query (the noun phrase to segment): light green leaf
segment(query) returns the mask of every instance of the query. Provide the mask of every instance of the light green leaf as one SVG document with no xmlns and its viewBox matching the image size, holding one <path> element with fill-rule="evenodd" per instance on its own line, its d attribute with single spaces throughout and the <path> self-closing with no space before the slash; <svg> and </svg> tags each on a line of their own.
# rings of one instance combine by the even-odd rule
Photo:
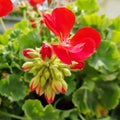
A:
<svg viewBox="0 0 120 120">
<path fill-rule="evenodd" d="M 52 107 L 52 105 L 48 105 L 44 108 L 41 103 L 40 101 L 36 100 L 27 100 L 24 104 L 22 108 L 25 113 L 26 117 L 30 120 L 58 120 L 59 116 L 59 112 L 57 110 Z"/>
<path fill-rule="evenodd" d="M 89 15 L 83 16 L 83 20 L 82 18 L 84 25 L 86 25 L 98 28 L 99 29 L 102 31 L 106 29 L 106 27 L 107 29 L 109 25 L 110 26 L 112 22 L 106 15 L 101 15 L 101 16 L 96 14 L 93 14 Z"/>
<path fill-rule="evenodd" d="M 114 18 L 112 22 L 113 22 L 112 27 L 113 25 L 114 30 L 119 30 L 120 32 L 120 16 L 116 16 L 118 17 Z"/>
<path fill-rule="evenodd" d="M 117 70 L 119 68 L 120 64 L 119 65 L 120 61 L 120 55 L 118 50 L 114 43 L 110 42 L 106 40 L 107 41 L 102 41 L 100 46 L 98 50 L 96 52 L 88 61 L 88 63 L 89 65 L 102 73 L 113 72 Z"/>
<path fill-rule="evenodd" d="M 116 45 L 118 47 L 119 53 L 120 51 L 120 31 L 116 30 L 113 30 L 112 32 L 111 39 Z"/>
<path fill-rule="evenodd" d="M 40 35 L 38 33 L 37 34 L 35 30 L 30 31 L 28 34 L 22 35 L 19 39 L 19 41 L 18 41 L 21 47 L 21 49 L 30 48 L 40 47 L 42 42 L 40 38 Z"/>
<path fill-rule="evenodd" d="M 7 78 L 1 80 L 0 83 L 0 93 L 3 97 L 4 96 L 8 97 L 9 100 L 13 102 L 14 101 L 18 101 L 24 99 L 24 98 L 26 95 L 26 89 L 25 85 L 21 82 L 19 76 L 13 74 L 11 75 Z"/>
<path fill-rule="evenodd" d="M 80 11 L 81 10 L 84 11 L 86 13 L 90 14 L 98 11 L 99 9 L 99 7 L 96 1 L 97 0 L 76 0 L 76 5 Z"/>
</svg>

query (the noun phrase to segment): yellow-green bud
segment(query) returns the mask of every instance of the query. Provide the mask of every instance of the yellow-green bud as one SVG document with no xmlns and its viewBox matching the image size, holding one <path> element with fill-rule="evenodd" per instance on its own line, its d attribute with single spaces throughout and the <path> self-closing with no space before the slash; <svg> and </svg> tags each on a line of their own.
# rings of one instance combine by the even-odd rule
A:
<svg viewBox="0 0 120 120">
<path fill-rule="evenodd" d="M 62 94 L 66 93 L 68 86 L 66 82 L 62 79 L 60 80 L 62 84 L 62 89 L 61 93 L 64 93 Z"/>
<path fill-rule="evenodd" d="M 28 54 L 33 58 L 39 57 L 39 53 L 35 51 L 33 52 L 29 52 Z"/>
<path fill-rule="evenodd" d="M 61 68 L 62 73 L 66 76 L 71 76 L 71 73 L 69 69 L 67 68 Z"/>
<path fill-rule="evenodd" d="M 44 87 L 46 83 L 46 80 L 44 76 L 41 76 L 40 81 L 41 88 L 42 87 Z"/>
<path fill-rule="evenodd" d="M 57 68 L 55 67 L 50 68 L 52 69 L 52 71 L 54 74 L 53 78 L 59 80 L 60 78 L 61 80 L 63 76 L 61 71 Z"/>
<path fill-rule="evenodd" d="M 36 76 L 31 80 L 30 85 L 30 89 L 33 91 L 36 89 L 39 83 L 39 76 Z"/>
<path fill-rule="evenodd" d="M 61 92 L 62 90 L 62 83 L 58 80 L 52 80 L 52 88 L 57 92 Z"/>
<path fill-rule="evenodd" d="M 33 66 L 33 62 L 26 62 L 22 65 L 22 69 L 25 71 L 28 70 Z"/>
<path fill-rule="evenodd" d="M 49 79 L 50 75 L 50 73 L 48 69 L 46 69 L 45 73 L 44 71 L 44 76 L 46 80 Z"/>
<path fill-rule="evenodd" d="M 48 86 L 47 87 L 45 91 L 45 97 L 48 103 L 52 103 L 54 101 L 55 93 L 51 86 L 50 85 Z"/>
<path fill-rule="evenodd" d="M 39 83 L 36 89 L 36 93 L 41 96 L 44 92 L 45 91 L 44 87 L 41 87 Z"/>
</svg>

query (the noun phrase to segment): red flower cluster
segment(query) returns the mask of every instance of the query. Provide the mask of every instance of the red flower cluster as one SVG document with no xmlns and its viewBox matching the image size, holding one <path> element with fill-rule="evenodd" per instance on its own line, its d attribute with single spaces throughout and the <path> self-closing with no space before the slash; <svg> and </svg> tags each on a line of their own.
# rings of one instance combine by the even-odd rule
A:
<svg viewBox="0 0 120 120">
<path fill-rule="evenodd" d="M 97 32 L 94 28 L 88 27 L 84 27 L 80 29 L 76 32 L 74 36 L 70 37 L 70 32 L 75 22 L 75 16 L 71 11 L 66 8 L 62 7 L 63 8 L 57 8 L 53 10 L 52 14 L 44 14 L 43 16 L 44 22 L 49 29 L 57 36 L 59 37 L 60 41 L 60 43 L 55 45 L 56 44 L 52 44 L 52 47 L 54 52 L 59 59 L 64 63 L 70 65 L 72 65 L 71 67 L 71 68 L 76 69 L 82 69 L 84 66 L 84 60 L 91 56 L 98 47 L 100 43 L 101 37 L 98 31 Z M 73 61 L 77 63 L 73 66 L 72 64 L 73 62 Z"/>
<path fill-rule="evenodd" d="M 0 0 L 0 17 L 6 16 L 7 15 L 11 12 L 13 8 L 13 4 L 12 4 L 11 0 Z"/>
<path fill-rule="evenodd" d="M 44 0 L 28 0 L 29 2 L 32 6 L 36 6 L 38 4 L 42 4 L 46 1 Z"/>
</svg>

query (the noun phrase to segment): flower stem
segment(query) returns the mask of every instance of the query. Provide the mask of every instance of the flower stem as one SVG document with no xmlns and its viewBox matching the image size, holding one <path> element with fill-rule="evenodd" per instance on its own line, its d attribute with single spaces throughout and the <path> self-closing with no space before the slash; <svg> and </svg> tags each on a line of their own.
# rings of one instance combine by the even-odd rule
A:
<svg viewBox="0 0 120 120">
<path fill-rule="evenodd" d="M 82 120 L 86 120 L 80 113 L 79 116 L 81 119 Z"/>
<path fill-rule="evenodd" d="M 22 117 L 12 114 L 1 111 L 0 110 L 0 114 L 11 118 L 15 118 L 19 120 L 26 120 L 26 118 Z"/>
<path fill-rule="evenodd" d="M 4 23 L 2 18 L 0 18 L 0 22 L 2 26 L 4 31 L 6 31 L 6 27 Z"/>
</svg>

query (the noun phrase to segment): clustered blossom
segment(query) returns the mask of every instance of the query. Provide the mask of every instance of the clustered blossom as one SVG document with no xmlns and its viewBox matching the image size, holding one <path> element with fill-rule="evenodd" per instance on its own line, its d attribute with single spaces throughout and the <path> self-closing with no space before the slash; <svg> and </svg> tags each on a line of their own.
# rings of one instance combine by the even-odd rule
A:
<svg viewBox="0 0 120 120">
<path fill-rule="evenodd" d="M 57 92 L 64 93 L 62 94 L 66 93 L 67 89 L 67 84 L 64 79 L 64 76 L 70 76 L 71 74 L 71 73 L 67 65 L 63 63 L 53 54 L 52 55 L 52 50 L 51 46 L 45 43 L 40 47 L 42 48 L 30 49 L 25 49 L 23 52 L 24 56 L 28 58 L 28 59 L 32 61 L 29 61 L 24 63 L 22 67 L 23 70 L 25 71 L 30 70 L 28 71 L 34 75 L 34 76 L 30 83 L 30 87 L 31 91 L 36 91 L 37 94 L 41 96 L 42 95 L 44 94 L 46 99 L 48 103 L 52 103 L 54 101 L 55 95 Z"/>
<path fill-rule="evenodd" d="M 7 15 L 11 12 L 13 8 L 13 4 L 12 4 L 11 0 L 0 0 L 0 17 L 6 16 Z"/>
<path fill-rule="evenodd" d="M 61 8 L 57 8 L 53 10 L 52 14 L 43 14 L 43 20 L 45 24 L 55 35 L 59 37 L 59 41 L 57 44 L 53 43 L 49 45 L 45 43 L 44 42 L 40 49 L 27 49 L 23 51 L 24 56 L 31 60 L 32 61 L 26 62 L 22 65 L 23 70 L 29 70 L 29 72 L 33 73 L 34 77 L 31 81 L 30 84 L 30 88 L 33 92 L 35 90 L 38 95 L 40 95 L 44 94 L 46 99 L 48 103 L 52 103 L 54 100 L 55 94 L 58 92 L 62 93 L 66 93 L 67 89 L 67 84 L 64 79 L 64 76 L 70 76 L 71 74 L 70 69 L 75 70 L 81 70 L 85 65 L 85 60 L 92 55 L 99 46 L 101 38 L 101 37 L 98 31 L 97 31 L 93 28 L 89 27 L 85 27 L 81 28 L 71 37 L 70 38 L 70 33 L 73 26 L 75 22 L 75 15 L 69 9 L 62 7 Z"/>
</svg>

